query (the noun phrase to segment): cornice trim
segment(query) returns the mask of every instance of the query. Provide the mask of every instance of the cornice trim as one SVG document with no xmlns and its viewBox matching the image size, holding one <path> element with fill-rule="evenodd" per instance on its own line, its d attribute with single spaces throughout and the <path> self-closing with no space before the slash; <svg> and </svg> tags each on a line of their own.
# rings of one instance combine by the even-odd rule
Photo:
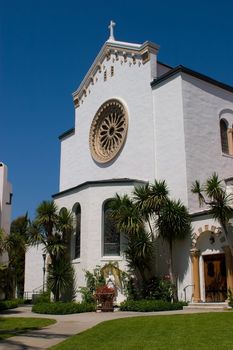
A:
<svg viewBox="0 0 233 350">
<path fill-rule="evenodd" d="M 73 135 L 75 132 L 75 128 L 72 128 L 68 130 L 63 133 L 58 137 L 60 141 L 61 140 L 65 138 L 65 137 Z"/>
<path fill-rule="evenodd" d="M 100 68 L 100 66 L 108 54 L 118 49 L 120 51 L 124 51 L 129 54 L 130 53 L 134 53 L 142 55 L 146 51 L 157 53 L 159 49 L 159 45 L 153 43 L 149 41 L 144 42 L 143 45 L 124 42 L 116 41 L 106 41 L 102 47 L 99 53 L 85 76 L 77 90 L 72 94 L 75 105 L 78 105 L 77 99 L 78 101 L 87 87 L 93 80 L 93 77 Z"/>
<path fill-rule="evenodd" d="M 151 86 L 152 88 L 169 79 L 169 78 L 174 76 L 180 73 L 184 73 L 194 77 L 201 80 L 205 81 L 211 84 L 219 87 L 230 92 L 233 92 L 233 87 L 227 84 L 218 81 L 212 78 L 198 72 L 192 70 L 181 65 L 179 65 L 168 72 L 159 77 L 160 78 L 155 79 L 151 82 Z"/>
<path fill-rule="evenodd" d="M 133 183 L 143 184 L 141 185 L 149 183 L 146 181 L 135 179 L 124 178 L 120 178 L 118 179 L 110 179 L 94 181 L 88 181 L 76 186 L 60 192 L 52 195 L 52 198 L 56 199 L 65 195 L 70 194 L 73 192 L 75 192 L 84 188 L 85 187 L 90 187 L 103 186 L 107 184 L 116 185 L 120 184 L 124 185 L 135 184 Z"/>
</svg>

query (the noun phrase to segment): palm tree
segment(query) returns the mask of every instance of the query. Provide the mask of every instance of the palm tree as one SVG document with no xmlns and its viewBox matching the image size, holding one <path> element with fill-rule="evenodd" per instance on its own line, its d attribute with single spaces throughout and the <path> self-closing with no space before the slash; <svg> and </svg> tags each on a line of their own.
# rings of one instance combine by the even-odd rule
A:
<svg viewBox="0 0 233 350">
<path fill-rule="evenodd" d="M 153 184 L 146 184 L 142 186 L 135 187 L 133 193 L 133 200 L 136 207 L 139 213 L 143 216 L 144 222 L 146 222 L 150 230 L 153 239 L 154 234 L 154 230 L 151 223 L 156 221 L 160 214 L 161 209 L 165 204 L 168 198 L 169 193 L 166 182 L 164 180 L 160 181 L 155 180 Z"/>
<path fill-rule="evenodd" d="M 144 222 L 141 213 L 137 208 L 133 202 L 132 199 L 130 199 L 128 195 L 119 196 L 121 195 L 116 194 L 114 198 L 108 203 L 109 207 L 112 211 L 111 214 L 115 221 L 118 229 L 119 231 L 128 235 L 133 234 L 138 231 L 138 230 L 144 226 Z"/>
<path fill-rule="evenodd" d="M 144 284 L 148 276 L 145 271 L 150 272 L 150 263 L 152 258 L 153 252 L 153 248 L 152 237 L 151 233 L 147 233 L 144 228 L 145 224 L 143 216 L 141 212 L 132 200 L 126 195 L 120 196 L 116 194 L 115 198 L 110 201 L 109 206 L 112 210 L 112 216 L 116 223 L 117 227 L 122 234 L 124 234 L 127 240 L 127 247 L 125 253 L 126 257 L 129 267 L 133 270 L 135 274 L 140 276 Z"/>
<path fill-rule="evenodd" d="M 7 270 L 7 283 L 8 281 L 7 290 L 8 296 L 14 297 L 17 289 L 17 296 L 23 297 L 24 291 L 24 277 L 25 259 L 25 255 L 28 239 L 28 234 L 29 220 L 27 214 L 19 217 L 12 221 L 10 229 L 10 234 L 2 238 L 2 246 L 8 254 L 9 260 Z"/>
<path fill-rule="evenodd" d="M 57 223 L 58 215 L 57 211 L 58 209 L 54 201 L 43 201 L 38 207 L 36 211 L 36 222 L 38 226 L 40 229 L 40 234 L 48 241 L 53 238 L 53 235 L 56 224 Z"/>
<path fill-rule="evenodd" d="M 128 263 L 130 269 L 133 270 L 136 275 L 139 273 L 143 284 L 145 285 L 152 271 L 151 267 L 151 263 L 153 258 L 153 250 L 154 246 L 151 234 L 147 232 L 144 228 L 140 228 L 135 234 L 128 237 L 128 243 L 125 252 L 126 259 Z"/>
<path fill-rule="evenodd" d="M 56 301 L 61 297 L 64 296 L 64 292 L 71 289 L 71 285 L 75 285 L 73 269 L 70 260 L 70 245 L 71 235 L 74 229 L 73 225 L 74 221 L 72 212 L 63 207 L 59 213 L 56 204 L 52 201 L 44 201 L 37 207 L 37 214 L 35 220 L 31 225 L 30 230 L 30 240 L 31 244 L 42 244 L 46 253 L 50 256 L 51 264 L 49 267 L 48 280 L 48 285 L 54 293 L 54 297 Z"/>
<path fill-rule="evenodd" d="M 170 259 L 168 268 L 171 281 L 173 284 L 175 280 L 173 269 L 173 263 L 172 259 L 173 251 L 173 245 L 175 241 L 183 239 L 191 233 L 191 224 L 190 217 L 186 208 L 180 201 L 171 200 L 168 196 L 169 192 L 165 181 L 156 181 L 152 184 L 148 184 L 134 188 L 132 200 L 127 195 L 123 196 L 116 195 L 111 205 L 113 212 L 113 216 L 116 221 L 121 232 L 127 233 L 128 241 L 128 245 L 125 253 L 129 265 L 134 271 L 138 271 L 144 284 L 148 279 L 149 275 L 148 272 L 151 271 L 151 263 L 153 258 L 154 238 L 158 232 L 159 236 L 168 242 Z M 146 231 L 149 227 L 149 232 Z"/>
<path fill-rule="evenodd" d="M 134 201 L 136 205 L 140 210 L 143 213 L 145 213 L 145 216 L 150 215 L 159 214 L 160 210 L 166 202 L 169 193 L 166 182 L 164 180 L 160 181 L 155 180 L 153 184 L 147 184 L 143 186 L 139 186 L 134 188 L 133 195 Z"/>
<path fill-rule="evenodd" d="M 72 211 L 67 210 L 67 208 L 62 208 L 59 213 L 57 223 L 57 228 L 62 238 L 62 242 L 64 243 L 69 260 L 70 259 L 71 241 L 71 237 L 74 230 L 74 219 Z"/>
<path fill-rule="evenodd" d="M 191 220 L 188 212 L 186 207 L 182 204 L 180 200 L 179 201 L 168 199 L 165 205 L 161 208 L 160 215 L 157 220 L 157 224 L 159 235 L 164 240 L 168 243 L 169 251 L 169 262 L 168 266 L 170 279 L 173 284 L 175 283 L 175 278 L 173 268 L 173 246 L 174 242 L 178 240 L 182 240 L 186 237 L 191 234 Z"/>
<path fill-rule="evenodd" d="M 30 240 L 31 244 L 37 244 L 42 243 L 44 246 L 46 251 L 50 256 L 52 262 L 57 259 L 59 255 L 63 255 L 65 251 L 70 257 L 70 243 L 71 235 L 74 229 L 73 224 L 73 213 L 65 208 L 62 208 L 59 213 L 56 204 L 52 201 L 43 201 L 37 208 L 35 221 L 31 223 L 30 230 Z"/>
<path fill-rule="evenodd" d="M 75 292 L 74 289 L 74 271 L 72 266 L 70 262 L 67 258 L 63 256 L 58 259 L 54 264 L 49 265 L 47 283 L 49 290 L 51 290 L 54 296 L 54 301 L 56 302 L 60 300 L 62 298 L 66 300 L 69 299 L 70 302 L 74 297 L 73 292 Z M 67 292 L 69 294 L 69 298 L 67 294 Z"/>
<path fill-rule="evenodd" d="M 196 180 L 193 184 L 191 189 L 192 193 L 197 194 L 198 196 L 200 206 L 206 205 L 209 210 L 209 213 L 212 214 L 213 218 L 217 220 L 220 224 L 222 228 L 228 242 L 229 242 L 229 221 L 233 216 L 233 194 L 227 194 L 226 189 L 223 185 L 217 174 L 213 173 L 206 181 L 202 186 L 199 181 Z"/>
</svg>

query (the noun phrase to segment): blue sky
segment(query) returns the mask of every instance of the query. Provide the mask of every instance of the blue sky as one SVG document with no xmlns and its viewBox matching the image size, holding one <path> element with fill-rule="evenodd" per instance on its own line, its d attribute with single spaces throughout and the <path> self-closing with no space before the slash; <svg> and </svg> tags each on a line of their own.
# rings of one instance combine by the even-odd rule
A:
<svg viewBox="0 0 233 350">
<path fill-rule="evenodd" d="M 60 134 L 74 126 L 74 110 L 71 93 L 77 88 L 101 47 L 108 38 L 108 26 L 111 19 L 116 22 L 115 33 L 116 40 L 140 43 L 149 40 L 160 45 L 159 60 L 172 66 L 183 65 L 233 86 L 233 33 L 232 20 L 233 4 L 230 0 L 214 1 L 198 1 L 193 2 L 183 1 L 114 1 L 32 0 L 0 0 L 0 116 L 1 124 L 0 147 L 0 159 L 9 167 L 9 178 L 13 185 L 14 190 L 12 219 L 28 211 L 32 219 L 36 208 L 42 200 L 51 198 L 51 194 L 58 192 L 60 146 L 58 138 Z"/>
</svg>

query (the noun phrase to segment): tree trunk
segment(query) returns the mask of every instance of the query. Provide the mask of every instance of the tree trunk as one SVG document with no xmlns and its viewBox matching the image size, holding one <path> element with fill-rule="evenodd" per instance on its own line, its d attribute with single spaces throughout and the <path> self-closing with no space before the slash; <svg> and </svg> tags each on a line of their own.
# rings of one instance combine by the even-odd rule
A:
<svg viewBox="0 0 233 350">
<path fill-rule="evenodd" d="M 59 290 L 60 289 L 56 288 L 54 294 L 54 300 L 55 302 L 59 302 L 60 295 Z"/>
<path fill-rule="evenodd" d="M 169 241 L 169 267 L 168 265 L 169 271 L 169 275 L 172 286 L 172 300 L 173 302 L 177 302 L 178 301 L 177 290 L 176 279 L 174 275 L 173 266 L 173 243 L 171 239 Z"/>
</svg>

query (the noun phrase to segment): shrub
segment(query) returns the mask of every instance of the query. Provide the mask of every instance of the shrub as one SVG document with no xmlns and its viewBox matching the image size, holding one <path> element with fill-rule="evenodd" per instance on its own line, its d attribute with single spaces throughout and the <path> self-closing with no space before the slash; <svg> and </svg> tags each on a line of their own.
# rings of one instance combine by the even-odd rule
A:
<svg viewBox="0 0 233 350">
<path fill-rule="evenodd" d="M 135 300 L 137 301 L 132 300 L 128 300 L 123 302 L 120 304 L 120 310 L 123 311 L 129 311 L 146 312 L 159 311 L 178 310 L 182 309 L 184 305 L 188 305 L 186 303 L 182 302 L 172 303 L 167 301 L 159 300 Z"/>
<path fill-rule="evenodd" d="M 31 304 L 32 300 L 30 299 L 26 299 L 19 297 L 21 298 L 17 298 L 13 300 L 17 301 L 18 306 L 27 304 Z"/>
<path fill-rule="evenodd" d="M 158 277 L 154 277 L 149 280 L 145 288 L 144 294 L 146 299 L 162 300 L 170 302 L 175 291 L 175 287 L 171 282 L 169 278 L 163 277 L 164 278 Z"/>
<path fill-rule="evenodd" d="M 3 300 L 5 301 L 0 301 L 0 311 L 6 310 L 9 309 L 17 308 L 18 304 L 18 300 Z"/>
<path fill-rule="evenodd" d="M 228 301 L 228 305 L 233 308 L 233 291 L 230 289 L 229 288 L 227 293 Z"/>
<path fill-rule="evenodd" d="M 95 299 L 92 291 L 88 290 L 90 289 L 86 287 L 80 287 L 78 291 L 81 293 L 82 297 L 82 301 L 85 303 L 94 303 L 95 301 Z"/>
<path fill-rule="evenodd" d="M 50 292 L 48 291 L 44 292 L 39 293 L 41 294 L 36 295 L 36 297 L 34 299 L 34 304 L 45 303 L 50 303 Z"/>
<path fill-rule="evenodd" d="M 68 314 L 79 313 L 96 311 L 96 305 L 94 304 L 81 303 L 71 302 L 66 303 L 60 302 L 55 302 L 51 303 L 42 303 L 36 304 L 32 307 L 32 311 L 36 313 L 45 314 L 62 314 L 60 315 Z"/>
</svg>

